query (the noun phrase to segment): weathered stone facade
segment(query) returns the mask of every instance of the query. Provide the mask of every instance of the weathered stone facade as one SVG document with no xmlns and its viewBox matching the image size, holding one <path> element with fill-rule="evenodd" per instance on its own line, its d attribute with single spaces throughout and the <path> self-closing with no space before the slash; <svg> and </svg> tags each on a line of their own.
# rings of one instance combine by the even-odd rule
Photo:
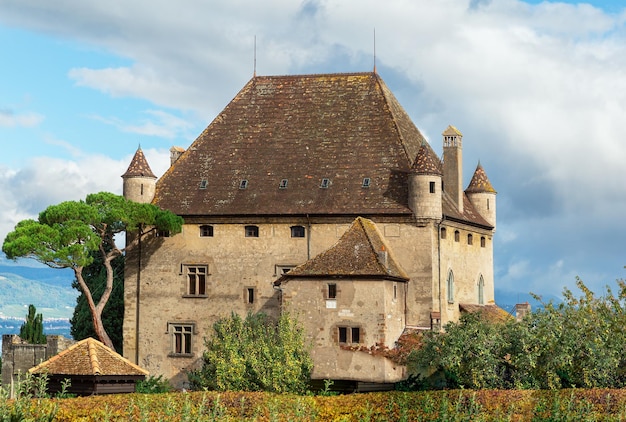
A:
<svg viewBox="0 0 626 422">
<path fill-rule="evenodd" d="M 132 200 L 150 202 L 181 215 L 185 221 L 182 233 L 169 237 L 159 233 L 143 238 L 139 246 L 127 252 L 125 282 L 124 356 L 155 374 L 163 374 L 179 387 L 186 384 L 185 370 L 199 366 L 205 337 L 210 335 L 213 322 L 231 313 L 264 312 L 276 316 L 284 306 L 298 314 L 313 344 L 314 378 L 390 383 L 403 379 L 405 369 L 383 358 L 352 350 L 350 344 L 367 347 L 380 343 L 390 348 L 405 329 L 428 329 L 458 319 L 461 303 L 486 304 L 494 302 L 493 237 L 495 230 L 495 193 L 480 165 L 466 192 L 461 185 L 462 163 L 461 132 L 450 126 L 444 133 L 444 157 L 453 157 L 454 163 L 442 164 L 377 74 L 255 77 L 185 152 L 174 148 L 171 168 L 151 187 L 152 174 L 140 149 L 123 179 Z M 316 267 L 315 275 L 300 273 L 334 252 L 354 223 L 360 221 L 368 234 L 352 249 L 377 245 L 371 263 L 374 270 L 364 273 L 344 267 Z M 375 270 L 390 257 L 397 268 L 396 273 Z M 335 303 L 329 302 L 327 286 L 335 284 Z M 445 171 L 456 173 L 444 185 Z"/>
</svg>

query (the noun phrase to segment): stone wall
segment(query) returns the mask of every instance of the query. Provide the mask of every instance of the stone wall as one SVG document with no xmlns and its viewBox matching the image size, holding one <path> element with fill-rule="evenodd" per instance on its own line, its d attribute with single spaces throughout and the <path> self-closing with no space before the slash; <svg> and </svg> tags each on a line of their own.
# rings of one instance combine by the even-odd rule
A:
<svg viewBox="0 0 626 422">
<path fill-rule="evenodd" d="M 2 386 L 8 386 L 17 381 L 17 377 L 24 374 L 31 368 L 39 364 L 71 346 L 75 341 L 58 335 L 47 335 L 47 344 L 30 344 L 21 339 L 18 335 L 3 335 L 2 340 Z"/>
</svg>

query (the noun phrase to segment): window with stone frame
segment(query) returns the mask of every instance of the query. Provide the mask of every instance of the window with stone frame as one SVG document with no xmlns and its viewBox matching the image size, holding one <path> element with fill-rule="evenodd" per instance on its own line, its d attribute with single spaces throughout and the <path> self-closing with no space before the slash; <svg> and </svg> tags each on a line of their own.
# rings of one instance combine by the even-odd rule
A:
<svg viewBox="0 0 626 422">
<path fill-rule="evenodd" d="M 362 333 L 360 327 L 350 326 L 337 326 L 338 343 L 342 345 L 356 345 L 361 343 L 362 339 Z"/>
<path fill-rule="evenodd" d="M 186 281 L 186 290 L 185 297 L 207 297 L 208 267 L 207 265 L 186 264 L 182 266 Z"/>
<path fill-rule="evenodd" d="M 337 284 L 333 283 L 329 283 L 327 284 L 326 295 L 327 293 L 326 298 L 329 299 L 336 299 L 337 297 Z"/>
<path fill-rule="evenodd" d="M 246 225 L 245 228 L 245 237 L 259 237 L 259 227 L 254 225 Z"/>
<path fill-rule="evenodd" d="M 195 326 L 195 323 L 177 323 L 173 322 L 168 324 L 168 333 L 171 338 L 171 345 L 170 356 L 192 356 Z"/>
<path fill-rule="evenodd" d="M 245 287 L 244 290 L 244 302 L 249 305 L 254 304 L 256 300 L 257 293 L 256 288 L 252 287 Z"/>
<path fill-rule="evenodd" d="M 290 230 L 291 232 L 291 237 L 294 238 L 304 238 L 305 236 L 305 227 L 300 225 L 295 225 L 297 226 L 291 226 Z"/>
<path fill-rule="evenodd" d="M 214 233 L 214 229 L 212 225 L 200 225 L 199 227 L 200 233 L 200 237 L 213 237 Z"/>
<path fill-rule="evenodd" d="M 455 290 L 454 281 L 454 275 L 451 269 L 448 274 L 447 281 L 447 299 L 449 303 L 454 303 L 454 288 Z"/>
</svg>

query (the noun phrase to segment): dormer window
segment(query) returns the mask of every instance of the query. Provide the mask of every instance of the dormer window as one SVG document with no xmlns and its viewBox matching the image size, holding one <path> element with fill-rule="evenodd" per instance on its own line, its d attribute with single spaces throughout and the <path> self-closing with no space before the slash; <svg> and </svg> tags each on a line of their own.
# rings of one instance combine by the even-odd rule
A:
<svg viewBox="0 0 626 422">
<path fill-rule="evenodd" d="M 279 184 L 279 189 L 287 189 L 288 179 L 282 179 L 280 183 Z"/>
<path fill-rule="evenodd" d="M 369 188 L 371 183 L 371 179 L 368 177 L 367 177 L 363 179 L 362 186 L 364 188 Z"/>
<path fill-rule="evenodd" d="M 206 189 L 208 184 L 208 181 L 206 180 L 201 180 L 200 184 L 199 189 Z"/>
<path fill-rule="evenodd" d="M 245 180 L 241 180 L 239 185 L 239 189 L 246 189 L 248 186 L 248 180 L 244 179 Z"/>
<path fill-rule="evenodd" d="M 328 188 L 330 184 L 330 179 L 326 178 L 323 178 L 321 181 L 320 188 Z"/>
</svg>

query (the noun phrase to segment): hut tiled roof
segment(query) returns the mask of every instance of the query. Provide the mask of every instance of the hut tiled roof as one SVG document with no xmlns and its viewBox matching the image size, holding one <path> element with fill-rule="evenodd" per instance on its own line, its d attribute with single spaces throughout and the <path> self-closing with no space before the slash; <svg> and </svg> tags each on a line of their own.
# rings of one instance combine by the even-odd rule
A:
<svg viewBox="0 0 626 422">
<path fill-rule="evenodd" d="M 481 193 L 485 192 L 492 193 L 496 193 L 487 176 L 482 166 L 479 162 L 471 180 L 465 192 L 468 193 Z"/>
<path fill-rule="evenodd" d="M 475 304 L 459 304 L 459 308 L 461 312 L 472 313 L 476 313 L 480 312 L 482 317 L 492 322 L 504 322 L 509 320 L 513 318 L 513 316 L 503 309 L 494 304 L 481 305 Z"/>
<path fill-rule="evenodd" d="M 148 177 L 156 179 L 156 177 L 152 171 L 141 148 L 139 147 L 136 152 L 126 172 L 121 176 L 125 178 L 128 177 Z"/>
<path fill-rule="evenodd" d="M 148 372 L 123 357 L 102 343 L 92 338 L 87 338 L 75 344 L 44 362 L 30 369 L 29 372 L 34 374 L 45 373 L 53 375 L 110 376 L 147 376 Z"/>
<path fill-rule="evenodd" d="M 232 215 L 399 214 L 411 215 L 407 203 L 407 175 L 421 145 L 431 148 L 397 100 L 376 73 L 253 77 L 158 182 L 154 204 L 181 215 Z M 328 188 L 320 188 L 322 179 L 328 179 Z M 240 190 L 241 180 L 247 180 L 247 187 Z M 363 187 L 364 178 L 370 178 L 369 187 Z M 288 181 L 286 188 L 278 188 L 282 180 Z"/>
<path fill-rule="evenodd" d="M 389 278 L 400 281 L 408 281 L 409 277 L 394 259 L 391 251 L 384 241 L 382 236 L 374 222 L 366 218 L 358 217 L 341 237 L 335 245 L 303 264 L 292 269 L 274 283 L 279 284 L 283 281 L 291 278 L 306 277 L 364 277 Z"/>
</svg>

